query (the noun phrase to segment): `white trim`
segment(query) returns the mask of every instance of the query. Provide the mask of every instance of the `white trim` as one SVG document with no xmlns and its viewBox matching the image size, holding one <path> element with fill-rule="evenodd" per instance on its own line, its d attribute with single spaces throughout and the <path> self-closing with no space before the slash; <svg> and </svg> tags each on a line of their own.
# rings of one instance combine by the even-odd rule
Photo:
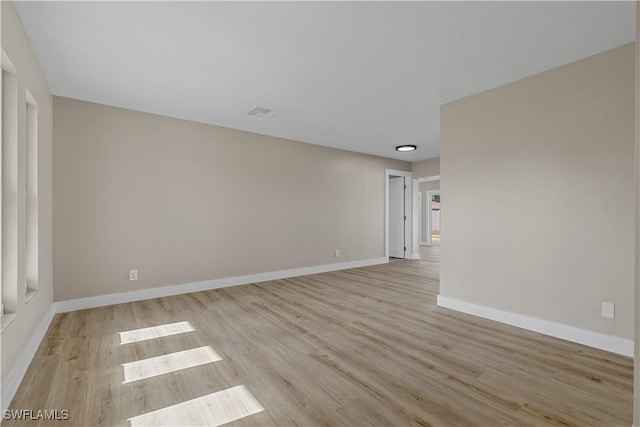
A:
<svg viewBox="0 0 640 427">
<path fill-rule="evenodd" d="M 3 48 L 1 51 L 1 55 L 0 66 L 3 70 L 12 74 L 18 74 L 16 69 L 6 52 L 5 52 Z"/>
<path fill-rule="evenodd" d="M 417 236 L 419 246 L 421 243 L 422 245 L 422 237 L 423 233 L 422 226 L 422 193 L 418 188 L 417 195 L 417 203 L 418 207 L 417 211 L 418 221 L 418 231 Z"/>
<path fill-rule="evenodd" d="M 56 313 L 60 313 L 98 307 L 182 294 L 228 287 L 314 274 L 388 263 L 388 257 L 363 260 L 301 268 L 225 278 L 161 287 L 121 293 L 110 294 L 70 300 L 55 302 Z"/>
<path fill-rule="evenodd" d="M 415 260 L 419 260 L 421 259 L 420 254 L 414 253 L 412 254 L 411 254 L 410 258 L 407 259 Z"/>
<path fill-rule="evenodd" d="M 25 103 L 30 106 L 37 108 L 38 108 L 38 105 L 33 96 L 29 90 L 30 89 L 26 89 L 25 92 Z"/>
<path fill-rule="evenodd" d="M 405 217 L 406 215 L 405 224 L 405 247 L 407 248 L 405 252 L 405 259 L 413 259 L 413 197 L 412 182 L 413 182 L 411 173 L 409 173 L 409 177 L 405 177 Z"/>
<path fill-rule="evenodd" d="M 439 181 L 440 179 L 440 175 L 435 175 L 437 176 L 422 177 L 417 179 L 418 183 L 435 181 Z"/>
<path fill-rule="evenodd" d="M 0 405 L 2 411 L 6 410 L 9 406 L 17 391 L 44 337 L 55 314 L 55 307 L 53 303 L 46 313 L 24 349 L 12 371 L 2 383 L 1 397 L 2 401 Z"/>
<path fill-rule="evenodd" d="M 389 177 L 405 177 L 405 183 L 406 187 L 405 192 L 405 213 L 407 218 L 405 222 L 405 245 L 407 249 L 405 252 L 405 258 L 412 259 L 413 253 L 413 228 L 412 213 L 413 209 L 412 176 L 412 172 L 390 169 L 385 169 L 385 232 L 384 236 L 385 258 L 389 259 Z"/>
<path fill-rule="evenodd" d="M 467 302 L 444 296 L 437 295 L 437 305 L 443 307 L 480 317 L 496 321 L 569 341 L 608 351 L 629 357 L 633 357 L 634 344 L 633 340 L 591 331 L 568 325 L 515 313 L 500 310 Z"/>
</svg>

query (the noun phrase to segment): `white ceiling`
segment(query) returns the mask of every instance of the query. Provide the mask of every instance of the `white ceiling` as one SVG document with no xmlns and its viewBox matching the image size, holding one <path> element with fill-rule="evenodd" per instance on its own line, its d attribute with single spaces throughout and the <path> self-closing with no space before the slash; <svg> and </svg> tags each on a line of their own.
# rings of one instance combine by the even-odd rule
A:
<svg viewBox="0 0 640 427">
<path fill-rule="evenodd" d="M 16 2 L 17 8 L 53 92 L 57 95 L 213 124 L 322 145 L 411 161 L 439 157 L 439 107 L 445 103 L 633 41 L 635 37 L 634 2 L 195 2 Z M 256 105 L 280 111 L 272 118 L 249 117 L 246 112 Z M 416 144 L 420 148 L 415 153 L 396 153 L 394 147 L 400 144 Z"/>
</svg>

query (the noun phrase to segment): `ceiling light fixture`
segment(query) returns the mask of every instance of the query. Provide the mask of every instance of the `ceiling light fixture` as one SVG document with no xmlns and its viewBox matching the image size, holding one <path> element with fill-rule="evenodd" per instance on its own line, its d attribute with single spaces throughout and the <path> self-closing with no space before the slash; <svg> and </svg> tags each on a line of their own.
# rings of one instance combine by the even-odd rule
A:
<svg viewBox="0 0 640 427">
<path fill-rule="evenodd" d="M 400 146 L 396 146 L 395 150 L 399 152 L 407 152 L 414 151 L 418 148 L 417 147 L 416 145 L 398 145 Z"/>
</svg>

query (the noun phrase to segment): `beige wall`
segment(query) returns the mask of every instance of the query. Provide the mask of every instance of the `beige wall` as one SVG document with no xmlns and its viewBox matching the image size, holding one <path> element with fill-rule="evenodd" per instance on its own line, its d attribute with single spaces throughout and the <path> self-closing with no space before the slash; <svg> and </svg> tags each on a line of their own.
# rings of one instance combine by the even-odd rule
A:
<svg viewBox="0 0 640 427">
<path fill-rule="evenodd" d="M 425 193 L 428 191 L 440 190 L 440 182 L 441 181 L 437 180 L 436 181 L 432 181 L 422 182 L 419 183 L 419 191 Z"/>
<path fill-rule="evenodd" d="M 414 179 L 425 177 L 435 176 L 440 175 L 440 158 L 434 158 L 412 163 L 412 175 Z"/>
<path fill-rule="evenodd" d="M 640 426 L 640 42 L 640 24 L 640 4 L 636 1 L 636 32 L 635 55 L 636 61 L 635 90 L 635 95 L 636 99 L 635 110 L 635 180 L 636 184 L 635 191 L 635 297 L 635 323 L 634 384 L 634 426 Z"/>
<path fill-rule="evenodd" d="M 52 100 L 47 84 L 12 2 L 2 1 L 1 8 L 2 46 L 15 67 L 18 74 L 19 163 L 24 164 L 26 155 L 25 146 L 25 134 L 26 118 L 25 95 L 26 88 L 30 91 L 38 105 L 38 128 L 39 142 L 38 146 L 39 202 L 39 292 L 26 304 L 24 291 L 25 275 L 24 261 L 25 257 L 25 172 L 23 167 L 18 177 L 19 196 L 18 211 L 18 297 L 17 313 L 15 318 L 1 334 L 1 362 L 2 388 L 4 392 L 8 380 L 34 332 L 52 305 L 53 292 L 52 281 L 51 166 Z M 2 402 L 2 407 L 6 406 L 9 402 Z"/>
<path fill-rule="evenodd" d="M 420 182 L 419 185 L 419 191 L 424 193 L 428 191 L 439 190 L 440 188 L 440 182 L 441 181 L 437 180 L 436 181 L 432 181 Z"/>
<path fill-rule="evenodd" d="M 385 168 L 409 170 L 408 163 L 154 115 L 62 98 L 54 97 L 54 251 L 55 300 L 64 300 L 221 278 L 380 257 L 384 256 L 384 202 Z M 128 281 L 129 269 L 139 269 L 139 281 Z M 341 250 L 341 258 L 334 258 L 335 249 Z"/>
<path fill-rule="evenodd" d="M 633 339 L 634 209 L 634 45 L 627 45 L 501 87 L 444 105 L 441 111 L 441 188 L 444 195 L 443 208 L 441 295 L 509 312 L 522 314 L 629 339 Z M 602 301 L 616 303 L 616 319 L 601 318 Z"/>
</svg>

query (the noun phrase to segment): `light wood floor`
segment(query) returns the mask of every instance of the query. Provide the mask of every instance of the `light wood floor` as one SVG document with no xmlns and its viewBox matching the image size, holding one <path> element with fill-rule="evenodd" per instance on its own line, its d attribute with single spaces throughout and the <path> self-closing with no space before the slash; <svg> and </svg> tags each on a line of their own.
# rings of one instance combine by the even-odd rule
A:
<svg viewBox="0 0 640 427">
<path fill-rule="evenodd" d="M 435 262 L 439 269 L 440 255 L 440 246 L 432 246 L 418 245 L 418 252 L 421 260 L 425 260 L 429 262 Z"/>
<path fill-rule="evenodd" d="M 69 409 L 71 418 L 68 422 L 56 421 L 50 425 L 142 425 L 146 423 L 219 423 L 235 419 L 230 425 L 364 426 L 435 425 L 457 426 L 538 425 L 631 425 L 632 413 L 632 363 L 631 359 L 440 308 L 434 305 L 438 287 L 437 262 L 398 260 L 390 264 L 209 291 L 56 315 L 54 320 L 10 408 L 15 409 Z M 7 420 L 6 425 L 22 424 Z M 176 420 L 175 415 L 191 417 Z"/>
</svg>

